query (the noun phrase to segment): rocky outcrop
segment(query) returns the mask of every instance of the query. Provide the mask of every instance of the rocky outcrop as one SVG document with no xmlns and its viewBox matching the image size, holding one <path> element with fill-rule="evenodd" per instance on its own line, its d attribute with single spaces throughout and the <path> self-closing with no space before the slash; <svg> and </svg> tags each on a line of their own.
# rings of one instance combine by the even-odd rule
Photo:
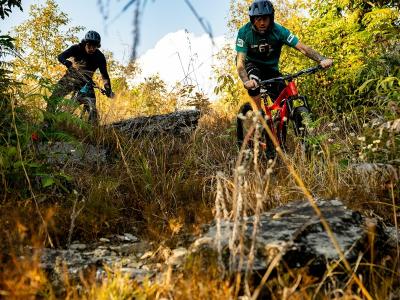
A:
<svg viewBox="0 0 400 300">
<path fill-rule="evenodd" d="M 47 274 L 52 284 L 56 289 L 58 293 L 62 293 L 64 289 L 65 278 L 79 283 L 81 274 L 85 276 L 86 273 L 95 274 L 98 281 L 105 279 L 114 272 L 118 272 L 139 283 L 145 280 L 155 281 L 162 278 L 163 271 L 169 266 L 176 267 L 182 265 L 188 253 L 187 249 L 182 247 L 172 250 L 164 246 L 158 246 L 156 247 L 152 244 L 141 240 L 129 233 L 121 235 L 115 235 L 104 238 L 100 238 L 98 242 L 90 244 L 82 243 L 78 241 L 73 242 L 67 249 L 51 249 L 47 248 L 41 249 L 29 248 L 27 255 L 40 257 L 40 266 Z"/>
<path fill-rule="evenodd" d="M 200 110 L 185 110 L 168 114 L 145 117 L 138 117 L 126 120 L 111 124 L 111 127 L 116 128 L 134 138 L 142 136 L 151 136 L 158 135 L 161 133 L 167 133 L 175 135 L 182 135 L 192 131 L 196 128 L 200 115 Z"/>
<path fill-rule="evenodd" d="M 81 166 L 97 164 L 106 162 L 107 153 L 106 149 L 88 144 L 82 143 L 60 142 L 49 142 L 47 143 L 41 143 L 35 144 L 36 148 L 37 154 L 46 156 L 46 163 L 53 165 L 55 164 L 64 166 L 67 165 Z"/>
<path fill-rule="evenodd" d="M 381 130 L 386 130 L 395 134 L 399 134 L 400 132 L 400 119 L 396 119 L 396 120 L 389 121 L 383 124 L 378 128 Z"/>
<path fill-rule="evenodd" d="M 254 258 L 252 265 L 252 270 L 265 270 L 271 261 L 278 255 L 282 255 L 282 259 L 290 268 L 308 265 L 316 271 L 323 271 L 327 263 L 340 258 L 332 242 L 310 204 L 306 202 L 294 202 L 287 205 L 262 214 L 257 225 L 254 244 Z M 243 251 L 238 251 L 239 243 L 239 238 L 233 236 L 234 222 L 226 221 L 221 221 L 219 230 L 217 225 L 211 226 L 203 236 L 193 243 L 192 252 L 204 251 L 204 247 L 215 250 L 222 249 L 222 257 L 226 266 L 237 271 L 245 271 L 251 256 L 250 250 L 252 245 L 255 216 L 243 220 L 236 230 L 243 235 Z M 349 210 L 338 200 L 325 201 L 319 200 L 317 203 L 324 217 L 332 230 L 337 241 L 347 260 L 354 261 L 359 253 L 368 250 L 368 226 L 366 226 L 366 219 L 359 213 Z M 385 241 L 387 235 L 383 230 L 379 230 L 379 226 L 375 226 L 376 241 Z M 240 254 L 242 258 L 242 264 L 238 264 Z M 368 221 L 374 223 L 373 219 Z"/>
<path fill-rule="evenodd" d="M 161 269 L 161 265 L 151 260 L 153 252 L 150 251 L 153 246 L 148 243 L 140 240 L 132 234 L 126 233 L 123 235 L 117 235 L 105 238 L 101 238 L 98 243 L 90 244 L 85 244 L 77 241 L 71 244 L 68 249 L 29 249 L 33 253 L 37 252 L 40 256 L 40 266 L 48 275 L 53 285 L 59 289 L 62 289 L 64 279 L 67 271 L 68 278 L 71 280 L 79 280 L 80 274 L 85 274 L 85 272 L 95 272 L 97 280 L 101 280 L 107 277 L 107 268 L 111 268 L 129 276 L 129 278 L 134 279 L 138 282 L 151 278 Z"/>
<path fill-rule="evenodd" d="M 255 215 L 244 219 L 235 230 L 243 237 L 243 251 L 239 250 L 241 239 L 234 235 L 234 223 L 226 220 L 216 224 L 205 226 L 204 234 L 199 237 L 185 237 L 192 243 L 189 248 L 170 249 L 162 245 L 156 246 L 141 240 L 129 233 L 106 237 L 93 244 L 84 244 L 77 241 L 71 244 L 68 249 L 32 249 L 40 254 L 41 267 L 48 273 L 53 285 L 62 289 L 65 272 L 68 272 L 69 278 L 79 280 L 80 274 L 88 271 L 95 272 L 97 280 L 102 280 L 110 274 L 106 271 L 108 267 L 127 275 L 138 282 L 148 279 L 152 281 L 161 280 L 164 271 L 171 267 L 176 269 L 183 265 L 189 256 L 197 253 L 219 255 L 218 249 L 221 249 L 220 256 L 227 270 L 245 272 L 251 259 L 251 271 L 263 271 L 278 256 L 291 268 L 309 266 L 314 275 L 321 275 L 328 262 L 340 260 L 339 255 L 310 204 L 303 200 L 260 214 L 255 236 L 254 229 Z M 380 249 L 395 249 L 400 238 L 399 231 L 393 228 L 386 228 L 375 219 L 367 218 L 347 208 L 338 200 L 325 201 L 319 200 L 317 203 L 324 217 L 329 224 L 342 251 L 349 262 L 354 261 L 360 253 L 366 253 L 369 246 L 368 235 L 375 234 L 374 241 L 379 244 Z M 250 251 L 252 244 L 255 250 Z"/>
<path fill-rule="evenodd" d="M 398 183 L 399 179 L 399 168 L 393 164 L 375 163 L 360 163 L 358 164 L 354 164 L 350 166 L 350 170 L 359 178 L 364 181 L 371 181 L 378 184 L 384 184 L 389 182 Z"/>
</svg>

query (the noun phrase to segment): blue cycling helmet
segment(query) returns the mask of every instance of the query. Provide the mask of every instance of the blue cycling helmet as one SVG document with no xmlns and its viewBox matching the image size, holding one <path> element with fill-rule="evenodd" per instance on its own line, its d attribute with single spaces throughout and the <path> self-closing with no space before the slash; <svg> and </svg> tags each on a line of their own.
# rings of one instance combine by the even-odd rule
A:
<svg viewBox="0 0 400 300">
<path fill-rule="evenodd" d="M 91 30 L 86 33 L 83 41 L 88 43 L 92 43 L 98 46 L 99 48 L 101 45 L 101 37 L 99 33 Z"/>
<path fill-rule="evenodd" d="M 267 0 L 255 0 L 251 5 L 249 8 L 249 15 L 251 23 L 253 23 L 255 18 L 256 17 L 268 15 L 271 19 L 271 27 L 274 22 L 274 8 L 271 2 Z"/>
</svg>

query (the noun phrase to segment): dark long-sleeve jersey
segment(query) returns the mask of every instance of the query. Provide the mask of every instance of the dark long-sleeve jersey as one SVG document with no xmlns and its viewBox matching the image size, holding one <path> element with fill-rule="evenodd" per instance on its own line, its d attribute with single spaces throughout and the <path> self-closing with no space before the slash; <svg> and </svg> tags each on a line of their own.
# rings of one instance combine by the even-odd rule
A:
<svg viewBox="0 0 400 300">
<path fill-rule="evenodd" d="M 59 54 L 58 58 L 59 62 L 66 66 L 68 69 L 73 63 L 67 59 L 73 57 L 75 61 L 79 66 L 79 70 L 86 76 L 91 79 L 95 71 L 96 71 L 98 68 L 102 76 L 103 80 L 108 80 L 110 83 L 110 78 L 107 69 L 106 60 L 104 55 L 101 51 L 97 49 L 93 54 L 88 54 L 85 49 L 83 44 L 77 44 L 72 46 L 60 54 Z"/>
</svg>

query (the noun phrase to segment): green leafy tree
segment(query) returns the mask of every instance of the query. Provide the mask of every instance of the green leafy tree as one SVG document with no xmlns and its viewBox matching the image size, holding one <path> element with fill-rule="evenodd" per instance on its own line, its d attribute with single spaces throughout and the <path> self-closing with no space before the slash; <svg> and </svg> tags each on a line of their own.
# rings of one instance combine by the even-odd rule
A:
<svg viewBox="0 0 400 300">
<path fill-rule="evenodd" d="M 146 80 L 139 85 L 139 99 L 138 97 L 139 105 L 143 108 L 143 113 L 149 115 L 161 113 L 166 113 L 174 110 L 175 105 L 175 101 L 171 102 L 167 90 L 166 84 L 158 75 L 154 75 L 144 79 Z"/>
<path fill-rule="evenodd" d="M 299 37 L 301 41 L 315 49 L 326 56 L 334 59 L 334 66 L 327 71 L 300 80 L 304 93 L 310 96 L 311 102 L 318 103 L 315 107 L 321 110 L 345 111 L 355 107 L 370 106 L 384 107 L 389 101 L 399 102 L 399 61 L 398 52 L 400 36 L 400 19 L 399 8 L 394 1 L 385 0 L 377 1 L 351 0 L 323 0 L 305 1 L 301 0 L 285 1 L 274 2 L 276 10 L 276 21 L 289 29 Z M 311 60 L 292 49 L 284 46 L 281 58 L 280 67 L 282 72 L 289 73 L 314 64 Z M 228 24 L 234 36 L 239 28 L 248 21 L 247 9 L 252 0 L 231 1 L 231 16 Z M 228 56 L 227 64 L 218 70 L 226 78 L 227 71 L 232 70 L 233 83 L 237 83 L 237 79 L 234 57 Z M 232 81 L 221 78 L 222 87 L 226 86 L 224 100 L 232 101 L 237 95 L 237 90 L 232 88 Z"/>
<path fill-rule="evenodd" d="M 30 7 L 29 17 L 27 21 L 14 28 L 16 37 L 15 44 L 18 51 L 24 52 L 23 59 L 19 59 L 14 62 L 14 71 L 15 75 L 29 82 L 30 81 L 38 82 L 42 80 L 52 83 L 60 77 L 63 73 L 64 69 L 57 60 L 57 55 L 66 49 L 69 44 L 78 42 L 77 34 L 84 29 L 81 27 L 69 27 L 70 20 L 66 14 L 60 11 L 59 7 L 54 0 L 47 0 L 44 6 L 35 4 Z"/>
<path fill-rule="evenodd" d="M 5 60 L 5 56 L 17 57 L 18 55 L 14 45 L 15 40 L 9 35 L 0 35 L 0 140 L 7 141 L 11 131 L 12 111 L 12 97 L 15 92 L 15 88 L 17 87 L 17 83 L 12 78 L 12 73 L 11 69 L 12 65 L 9 61 Z M 4 19 L 9 16 L 12 8 L 17 7 L 22 10 L 21 1 L 15 0 L 8 1 L 0 1 L 0 17 Z M 1 150 L 0 153 L 0 166 L 1 168 L 2 157 Z"/>
<path fill-rule="evenodd" d="M 136 75 L 140 73 L 140 69 L 134 60 L 125 65 L 122 64 L 115 59 L 112 52 L 107 51 L 103 53 L 105 54 L 108 66 L 107 67 L 110 73 L 111 80 L 114 93 L 119 94 L 124 94 L 128 92 L 129 88 L 128 83 L 129 79 L 133 79 Z"/>
<path fill-rule="evenodd" d="M 389 97 L 379 98 L 377 96 L 379 81 L 398 76 L 398 68 L 392 61 L 395 53 L 394 49 L 400 38 L 399 23 L 400 18 L 399 9 L 393 6 L 391 1 L 382 1 L 372 2 L 351 0 L 321 1 L 314 1 L 309 9 L 311 17 L 305 20 L 306 31 L 305 40 L 310 43 L 312 42 L 324 50 L 325 55 L 333 57 L 335 61 L 335 65 L 327 74 L 326 78 L 320 78 L 318 84 L 310 81 L 308 87 L 312 91 L 316 98 L 321 98 L 320 92 L 324 87 L 329 88 L 329 96 L 327 100 L 331 103 L 334 109 L 340 111 L 347 110 L 352 107 L 360 107 L 361 105 L 378 106 L 394 99 Z M 366 81 L 375 78 L 375 86 L 361 96 L 357 91 Z M 322 87 L 320 91 L 312 86 Z"/>
</svg>

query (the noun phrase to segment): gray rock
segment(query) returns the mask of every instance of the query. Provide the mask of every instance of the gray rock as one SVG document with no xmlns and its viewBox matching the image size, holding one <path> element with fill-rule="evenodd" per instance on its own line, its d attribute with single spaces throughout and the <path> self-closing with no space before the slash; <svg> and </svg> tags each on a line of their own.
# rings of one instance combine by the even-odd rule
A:
<svg viewBox="0 0 400 300">
<path fill-rule="evenodd" d="M 311 263 L 312 266 L 324 268 L 327 261 L 338 260 L 339 256 L 313 209 L 309 203 L 298 201 L 262 214 L 257 229 L 255 241 L 255 256 L 253 266 L 253 270 L 264 270 L 278 253 L 282 254 L 283 260 L 291 267 L 299 267 Z M 365 228 L 365 220 L 359 213 L 349 210 L 339 200 L 325 201 L 319 200 L 317 203 L 323 215 L 329 224 L 340 247 L 349 261 L 357 258 L 358 250 L 363 247 L 363 243 L 367 240 L 367 234 Z M 216 250 L 218 245 L 217 234 L 217 227 L 214 225 L 198 240 L 192 244 L 191 251 L 198 252 L 205 248 Z M 231 257 L 231 262 L 237 260 L 236 255 L 230 252 L 229 244 L 233 231 L 233 223 L 229 221 L 223 221 L 221 225 L 221 233 L 219 241 L 224 257 Z M 246 228 L 239 227 L 239 232 L 244 232 L 244 262 L 241 271 L 246 269 L 252 239 L 254 216 L 242 220 Z M 238 266 L 230 266 L 234 268 Z"/>
<path fill-rule="evenodd" d="M 373 181 L 379 184 L 383 184 L 389 182 L 393 182 L 395 183 L 399 181 L 399 169 L 395 166 L 390 164 L 376 163 L 361 163 L 357 164 L 350 165 L 350 170 L 356 173 L 357 177 L 363 178 L 364 182 L 368 178 L 369 181 Z"/>
<path fill-rule="evenodd" d="M 138 269 L 142 267 L 143 266 L 143 262 L 139 261 L 131 261 L 128 265 L 127 263 L 127 267 L 131 268 L 135 268 Z"/>
<path fill-rule="evenodd" d="M 103 257 L 109 255 L 110 251 L 107 249 L 103 249 L 99 247 L 100 248 L 95 249 L 93 253 L 94 256 L 97 257 Z"/>
<path fill-rule="evenodd" d="M 146 252 L 151 248 L 151 246 L 148 242 L 142 241 L 138 242 L 133 243 L 135 244 L 131 244 L 131 249 L 133 253 L 135 253 L 136 256 L 140 257 Z"/>
<path fill-rule="evenodd" d="M 400 229 L 396 229 L 395 227 L 385 227 L 384 229 L 386 234 L 388 238 L 387 238 L 386 242 L 390 247 L 395 248 L 400 245 Z"/>
<path fill-rule="evenodd" d="M 395 120 L 389 121 L 380 126 L 381 131 L 382 130 L 386 130 L 390 132 L 392 132 L 396 134 L 400 133 L 400 118 Z"/>
<path fill-rule="evenodd" d="M 47 157 L 47 163 L 52 164 L 64 165 L 67 164 L 77 165 L 81 166 L 89 164 L 102 163 L 106 163 L 106 150 L 89 144 L 80 143 L 58 142 L 54 142 L 50 143 L 39 143 L 37 148 L 39 152 Z"/>
<path fill-rule="evenodd" d="M 135 254 L 136 250 L 136 248 L 134 244 L 123 243 L 125 244 L 114 246 L 110 246 L 110 249 L 114 251 L 115 251 L 121 255 L 128 255 Z"/>
<path fill-rule="evenodd" d="M 128 134 L 132 137 L 159 135 L 161 133 L 167 133 L 175 135 L 181 135 L 189 132 L 196 128 L 200 115 L 200 110 L 184 110 L 168 114 L 145 117 L 139 117 L 126 120 L 112 124 L 111 127 L 119 129 L 119 130 Z"/>
<path fill-rule="evenodd" d="M 116 238 L 120 241 L 125 241 L 125 236 L 123 235 L 116 235 Z"/>
<path fill-rule="evenodd" d="M 39 251 L 41 255 L 41 268 L 47 272 L 54 286 L 61 291 L 63 288 L 63 278 L 65 278 L 65 271 L 67 271 L 68 275 L 71 280 L 79 280 L 81 273 L 87 270 L 95 270 L 97 280 L 103 280 L 109 275 L 105 270 L 106 266 L 111 267 L 129 275 L 129 277 L 139 282 L 143 281 L 146 278 L 150 278 L 160 269 L 155 265 L 147 265 L 145 269 L 141 268 L 147 263 L 146 258 L 139 262 L 136 256 L 136 250 L 148 250 L 150 246 L 145 242 L 133 242 L 135 239 L 128 235 L 131 242 L 123 241 L 122 245 L 111 241 L 104 245 L 98 245 L 96 249 L 94 245 L 88 245 L 76 242 L 67 250 L 57 249 L 34 249 L 34 251 Z"/>
<path fill-rule="evenodd" d="M 135 242 L 139 241 L 139 239 L 135 236 L 129 233 L 125 233 L 124 236 L 126 241 Z"/>
<path fill-rule="evenodd" d="M 79 243 L 75 244 L 71 244 L 69 248 L 69 249 L 74 250 L 84 250 L 88 247 L 87 246 L 86 244 L 82 244 Z"/>
<path fill-rule="evenodd" d="M 173 250 L 171 256 L 168 258 L 167 262 L 169 265 L 178 266 L 183 264 L 186 257 L 188 253 L 188 250 L 185 248 L 178 248 Z"/>
</svg>

